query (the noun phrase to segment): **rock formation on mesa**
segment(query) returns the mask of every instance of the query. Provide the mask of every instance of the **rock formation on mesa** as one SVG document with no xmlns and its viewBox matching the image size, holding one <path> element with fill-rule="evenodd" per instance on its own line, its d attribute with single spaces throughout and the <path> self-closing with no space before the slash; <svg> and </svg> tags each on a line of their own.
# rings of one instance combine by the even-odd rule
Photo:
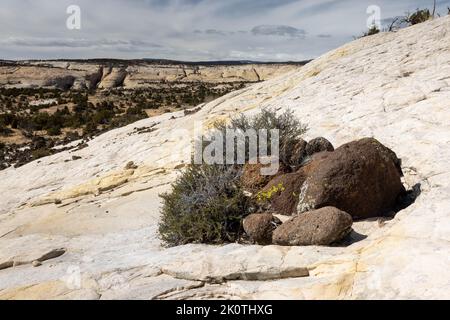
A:
<svg viewBox="0 0 450 320">
<path fill-rule="evenodd" d="M 196 65 L 173 62 L 150 63 L 144 60 L 130 61 L 104 61 L 89 60 L 85 61 L 21 61 L 17 63 L 8 63 L 0 64 L 0 87 L 34 88 L 39 87 L 49 87 L 63 89 L 110 89 L 114 88 L 135 89 L 152 87 L 161 82 L 178 82 L 187 84 L 198 81 L 216 84 L 234 82 L 257 82 L 267 80 L 297 69 L 299 65 L 293 64 L 260 64 L 214 65 Z"/>
<path fill-rule="evenodd" d="M 393 33 L 385 33 L 360 39 L 328 53 L 295 72 L 235 92 L 203 106 L 199 112 L 187 115 L 182 112 L 151 118 L 107 133 L 89 142 L 88 147 L 74 152 L 63 152 L 28 164 L 18 169 L 9 168 L 1 172 L 0 241 L 0 299 L 37 298 L 133 299 L 232 298 L 250 298 L 339 299 L 450 298 L 450 188 L 449 149 L 450 125 L 450 17 L 443 17 Z M 397 153 L 402 160 L 403 181 L 407 188 L 422 192 L 415 203 L 398 213 L 393 220 L 370 220 L 353 223 L 352 243 L 345 247 L 318 247 L 248 246 L 233 244 L 222 246 L 190 245 L 168 249 L 162 248 L 157 237 L 157 223 L 159 215 L 159 193 L 166 191 L 182 166 L 173 153 L 186 147 L 171 135 L 177 129 L 193 130 L 194 121 L 203 120 L 208 124 L 241 111 L 251 113 L 264 106 L 290 109 L 310 127 L 307 139 L 324 136 L 336 147 L 363 137 L 373 137 Z M 33 263 L 50 252 L 65 253 L 39 263 Z M 155 125 L 152 132 L 137 134 L 135 129 Z M 82 156 L 77 162 L 65 162 L 73 156 Z M 138 168 L 123 169 L 132 160 Z M 73 270 L 77 271 L 79 282 L 73 283 Z"/>
</svg>

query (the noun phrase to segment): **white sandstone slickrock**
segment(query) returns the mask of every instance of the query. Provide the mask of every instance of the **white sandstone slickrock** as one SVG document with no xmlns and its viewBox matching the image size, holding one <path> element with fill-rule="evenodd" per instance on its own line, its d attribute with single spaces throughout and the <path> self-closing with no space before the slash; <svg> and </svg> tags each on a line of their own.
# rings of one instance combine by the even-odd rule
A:
<svg viewBox="0 0 450 320">
<path fill-rule="evenodd" d="M 89 142 L 88 147 L 78 151 L 66 151 L 16 169 L 12 168 L 0 172 L 0 264 L 5 266 L 0 272 L 0 299 L 40 298 L 51 299 L 109 299 L 122 298 L 145 299 L 222 298 L 355 299 L 450 298 L 450 90 L 450 17 L 444 17 L 393 33 L 384 33 L 352 42 L 317 59 L 299 70 L 230 94 L 203 106 L 197 113 L 185 115 L 181 112 L 148 119 L 104 134 Z M 290 108 L 311 128 L 306 138 L 324 136 L 336 146 L 364 137 L 374 137 L 393 150 L 402 158 L 406 184 L 410 188 L 420 185 L 422 193 L 413 205 L 402 211 L 391 222 L 374 220 L 354 223 L 354 243 L 346 247 L 295 247 L 226 245 L 220 246 L 190 245 L 168 249 L 161 246 L 157 232 L 160 202 L 158 194 L 168 190 L 180 164 L 173 151 L 188 147 L 172 135 L 178 129 L 192 130 L 195 120 L 210 123 L 218 119 L 225 119 L 238 112 L 256 113 L 262 107 Z M 64 247 L 65 254 L 45 261 L 36 269 L 31 262 L 43 254 Z M 153 126 L 157 130 L 140 134 L 134 129 Z M 64 162 L 74 155 L 83 157 L 78 162 Z M 123 169 L 130 160 L 137 165 L 136 169 Z M 12 260 L 31 263 L 10 266 Z"/>
</svg>

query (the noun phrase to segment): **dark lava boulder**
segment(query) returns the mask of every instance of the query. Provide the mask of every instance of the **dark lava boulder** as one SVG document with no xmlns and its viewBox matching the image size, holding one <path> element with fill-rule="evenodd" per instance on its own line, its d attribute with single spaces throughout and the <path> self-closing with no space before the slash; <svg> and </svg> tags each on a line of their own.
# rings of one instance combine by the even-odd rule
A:
<svg viewBox="0 0 450 320">
<path fill-rule="evenodd" d="M 307 142 L 300 138 L 295 140 L 291 141 L 289 145 L 282 146 L 280 152 L 286 164 L 291 167 L 298 168 L 302 163 L 306 155 Z"/>
<path fill-rule="evenodd" d="M 278 245 L 291 246 L 329 245 L 343 239 L 351 230 L 353 222 L 352 217 L 347 213 L 333 207 L 326 207 L 316 210 L 307 212 L 296 216 L 284 223 L 273 232 L 273 243 Z"/>
<path fill-rule="evenodd" d="M 401 181 L 402 172 L 400 166 L 400 162 L 395 153 L 373 138 L 367 138 L 357 141 L 351 142 L 340 147 L 333 152 L 327 152 L 315 157 L 309 165 L 311 167 L 308 171 L 306 180 L 302 186 L 297 210 L 300 213 L 328 206 L 332 206 L 349 213 L 354 218 L 366 218 L 384 215 L 396 206 L 398 197 L 406 192 Z"/>
<path fill-rule="evenodd" d="M 297 171 L 297 172 L 280 175 L 271 180 L 258 194 L 259 197 L 258 202 L 265 201 L 269 204 L 267 209 L 277 214 L 285 215 L 289 216 L 297 213 L 297 207 L 301 188 L 306 178 L 302 170 Z"/>
<path fill-rule="evenodd" d="M 259 195 L 263 195 L 264 200 L 268 202 L 267 210 L 268 210 L 277 214 L 289 216 L 297 214 L 297 208 L 299 201 L 299 197 L 302 191 L 302 187 L 307 177 L 313 172 L 320 162 L 322 160 L 329 156 L 329 152 L 321 152 L 315 154 L 311 157 L 309 162 L 305 163 L 303 167 L 296 171 L 291 173 L 281 174 L 272 179 L 259 193 Z"/>
<path fill-rule="evenodd" d="M 243 168 L 242 174 L 240 180 L 243 187 L 247 190 L 254 191 L 258 190 L 262 188 L 270 182 L 275 177 L 286 172 L 287 172 L 287 168 L 280 162 L 279 164 L 279 168 L 278 172 L 274 175 L 264 175 L 261 173 L 261 169 L 270 167 L 270 165 L 266 165 L 259 162 L 255 164 L 246 163 Z"/>
<path fill-rule="evenodd" d="M 261 174 L 261 168 L 263 168 L 263 165 L 259 163 L 257 164 L 248 164 L 248 163 L 244 165 L 243 171 L 241 177 L 241 182 L 243 187 L 248 190 L 256 190 L 260 188 L 269 182 L 273 177 Z"/>
<path fill-rule="evenodd" d="M 334 151 L 334 148 L 332 144 L 326 139 L 322 137 L 320 137 L 312 140 L 308 142 L 305 149 L 306 155 L 310 156 L 316 153 L 327 151 L 330 152 Z"/>
<path fill-rule="evenodd" d="M 244 230 L 251 240 L 258 244 L 262 245 L 266 245 L 271 244 L 272 240 L 272 234 L 275 229 L 281 224 L 280 220 L 269 213 L 263 213 L 261 214 L 252 214 L 246 217 L 243 221 L 243 226 Z"/>
</svg>

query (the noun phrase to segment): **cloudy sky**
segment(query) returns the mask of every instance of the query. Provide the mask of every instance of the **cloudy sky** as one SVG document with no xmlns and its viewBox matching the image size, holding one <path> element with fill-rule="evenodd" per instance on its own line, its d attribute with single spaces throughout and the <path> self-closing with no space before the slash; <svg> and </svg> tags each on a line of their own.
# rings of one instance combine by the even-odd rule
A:
<svg viewBox="0 0 450 320">
<path fill-rule="evenodd" d="M 381 10 L 381 19 L 386 22 L 391 18 L 420 7 L 432 7 L 433 0 L 229 0 L 40 0 L 0 0 L 0 59 L 91 58 L 161 58 L 196 61 L 209 60 L 247 60 L 270 61 L 303 60 L 313 58 L 349 41 L 366 30 L 368 17 L 367 8 L 376 4 Z M 81 10 L 81 30 L 69 30 L 65 24 L 69 16 L 66 12 L 69 5 L 78 5 Z M 438 0 L 438 10 L 446 14 L 450 0 Z"/>
</svg>

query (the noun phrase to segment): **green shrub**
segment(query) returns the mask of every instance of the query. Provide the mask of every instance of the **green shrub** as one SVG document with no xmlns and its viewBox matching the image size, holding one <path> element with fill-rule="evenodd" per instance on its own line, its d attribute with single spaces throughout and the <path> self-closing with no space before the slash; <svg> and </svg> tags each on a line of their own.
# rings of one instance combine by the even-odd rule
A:
<svg viewBox="0 0 450 320">
<path fill-rule="evenodd" d="M 40 148 L 32 151 L 32 156 L 33 160 L 39 159 L 45 157 L 46 157 L 52 154 L 51 150 L 50 150 L 46 148 Z"/>
<path fill-rule="evenodd" d="M 205 243 L 218 244 L 239 241 L 243 232 L 242 227 L 242 220 L 248 215 L 256 212 L 260 209 L 256 198 L 248 196 L 242 187 L 241 178 L 243 170 L 243 165 L 230 164 L 226 165 L 209 165 L 204 163 L 189 165 L 173 185 L 172 191 L 161 195 L 163 202 L 161 220 L 159 224 L 159 232 L 162 240 L 169 246 L 183 245 L 189 243 Z M 221 123 L 216 124 L 215 129 L 222 131 L 228 128 L 245 130 L 252 129 L 280 129 L 280 144 L 288 146 L 297 141 L 307 128 L 289 111 L 278 115 L 274 109 L 265 109 L 252 118 L 243 115 L 233 119 L 229 125 Z M 288 152 L 287 148 L 280 147 L 280 153 Z"/>
<path fill-rule="evenodd" d="M 0 136 L 8 136 L 13 133 L 13 131 L 7 127 L 3 125 L 0 122 Z"/>
<path fill-rule="evenodd" d="M 94 134 L 98 131 L 96 130 L 98 129 L 96 124 L 92 122 L 88 122 L 83 130 L 83 136 L 85 135 L 89 135 Z"/>
<path fill-rule="evenodd" d="M 277 114 L 276 110 L 271 108 L 263 108 L 260 113 L 250 118 L 247 116 L 242 114 L 239 116 L 232 119 L 230 124 L 218 123 L 215 125 L 215 129 L 221 131 L 224 136 L 227 129 L 247 131 L 249 129 L 255 129 L 256 131 L 264 129 L 268 130 L 277 129 L 279 130 L 279 154 L 280 162 L 287 167 L 291 166 L 290 160 L 292 147 L 296 144 L 303 134 L 307 132 L 308 129 L 306 125 L 302 124 L 298 118 L 296 118 L 292 111 L 288 110 L 280 114 Z M 268 132 L 268 151 L 267 149 L 268 155 L 271 155 L 270 132 Z M 260 156 L 259 143 L 258 145 L 257 155 Z M 224 154 L 226 154 L 226 143 L 224 143 Z M 247 152 L 245 161 L 250 160 Z M 248 150 L 248 144 L 246 144 L 246 150 Z M 207 140 L 205 144 L 209 143 Z M 236 145 L 235 146 L 235 150 L 237 150 Z"/>
<path fill-rule="evenodd" d="M 6 126 L 15 124 L 13 123 L 16 122 L 17 122 L 16 116 L 12 114 L 0 114 L 0 125 Z"/>
<path fill-rule="evenodd" d="M 354 39 L 365 38 L 363 37 L 371 36 L 377 34 L 381 32 L 379 28 L 375 25 L 373 25 L 367 30 L 369 31 L 364 32 L 361 36 L 357 37 L 354 37 Z"/>
<path fill-rule="evenodd" d="M 56 136 L 61 135 L 61 128 L 57 126 L 53 127 L 52 127 L 46 130 L 48 135 L 52 136 Z"/>
<path fill-rule="evenodd" d="M 411 25 L 414 25 L 425 22 L 433 18 L 433 14 L 431 13 L 429 9 L 417 9 L 415 13 L 409 14 L 405 17 L 404 22 L 405 22 Z"/>
<path fill-rule="evenodd" d="M 367 32 L 366 34 L 365 32 L 365 36 L 370 36 L 380 33 L 380 32 L 379 28 L 375 25 L 373 25 Z"/>
<path fill-rule="evenodd" d="M 136 107 L 131 107 L 127 109 L 126 114 L 129 115 L 136 115 L 143 116 L 145 119 L 147 116 L 147 115 L 143 109 L 145 108 L 142 106 L 134 106 Z"/>
<path fill-rule="evenodd" d="M 80 136 L 78 132 L 76 131 L 68 131 L 70 132 L 66 132 L 66 137 L 70 140 L 76 140 L 80 138 Z"/>
<path fill-rule="evenodd" d="M 161 195 L 163 200 L 162 217 L 159 227 L 161 239 L 171 246 L 181 245 L 189 243 L 212 243 L 217 244 L 225 242 L 233 242 L 238 241 L 242 233 L 241 220 L 255 210 L 251 200 L 244 193 L 239 184 L 240 167 L 228 166 L 204 165 L 190 165 L 184 173 L 174 182 L 172 192 Z"/>
</svg>

